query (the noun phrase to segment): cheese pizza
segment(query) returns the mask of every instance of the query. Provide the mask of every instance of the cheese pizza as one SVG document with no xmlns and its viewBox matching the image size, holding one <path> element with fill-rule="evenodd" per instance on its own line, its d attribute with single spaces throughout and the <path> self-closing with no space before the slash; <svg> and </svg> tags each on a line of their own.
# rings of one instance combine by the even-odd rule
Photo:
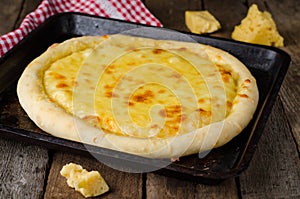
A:
<svg viewBox="0 0 300 199">
<path fill-rule="evenodd" d="M 70 39 L 59 44 L 54 44 L 28 65 L 18 81 L 17 92 L 21 106 L 36 125 L 46 132 L 59 137 L 110 149 L 152 158 L 171 158 L 184 156 L 209 150 L 224 145 L 240 133 L 247 125 L 253 116 L 258 102 L 258 92 L 256 81 L 247 68 L 237 58 L 222 50 L 204 44 L 166 40 L 162 40 L 122 35 L 104 35 L 102 36 L 84 36 Z"/>
</svg>

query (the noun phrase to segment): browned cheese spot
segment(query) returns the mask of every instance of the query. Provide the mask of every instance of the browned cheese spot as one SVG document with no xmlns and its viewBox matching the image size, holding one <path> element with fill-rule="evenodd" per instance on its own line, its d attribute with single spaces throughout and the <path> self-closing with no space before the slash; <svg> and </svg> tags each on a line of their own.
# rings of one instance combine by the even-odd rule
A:
<svg viewBox="0 0 300 199">
<path fill-rule="evenodd" d="M 211 111 L 207 111 L 203 109 L 199 108 L 200 109 L 195 110 L 199 112 L 200 120 L 202 122 L 199 122 L 203 125 L 208 125 L 210 123 L 212 114 Z"/>
<path fill-rule="evenodd" d="M 177 133 L 179 129 L 179 127 L 177 126 L 171 126 L 170 129 L 171 127 L 174 131 L 173 135 L 174 134 L 178 134 Z"/>
<path fill-rule="evenodd" d="M 71 83 L 74 87 L 78 86 L 78 82 L 74 80 L 73 79 Z"/>
<path fill-rule="evenodd" d="M 155 124 L 150 127 L 153 129 L 157 129 L 159 126 L 156 124 Z"/>
<path fill-rule="evenodd" d="M 224 70 L 222 74 L 223 81 L 225 82 L 229 82 L 231 78 L 232 75 L 230 71 L 228 71 Z"/>
<path fill-rule="evenodd" d="M 128 66 L 132 66 L 136 65 L 136 62 L 132 61 L 127 63 Z"/>
<path fill-rule="evenodd" d="M 102 39 L 108 39 L 109 37 L 109 36 L 105 34 L 106 35 L 102 35 Z"/>
<path fill-rule="evenodd" d="M 182 47 L 177 50 L 182 51 L 186 51 L 188 49 L 184 47 Z"/>
<path fill-rule="evenodd" d="M 247 83 L 251 83 L 251 80 L 249 79 L 247 79 L 243 82 Z"/>
<path fill-rule="evenodd" d="M 103 87 L 108 90 L 111 90 L 115 87 L 112 85 L 107 84 Z"/>
<path fill-rule="evenodd" d="M 229 101 L 226 102 L 227 108 L 231 109 L 232 107 L 232 103 Z"/>
<path fill-rule="evenodd" d="M 129 105 L 127 106 L 134 106 L 134 103 L 129 101 L 127 104 Z"/>
<path fill-rule="evenodd" d="M 198 111 L 201 116 L 207 116 L 207 117 L 211 116 L 211 111 L 207 111 L 201 108 L 200 108 L 195 111 Z"/>
<path fill-rule="evenodd" d="M 222 78 L 224 82 L 228 83 L 230 81 L 230 77 L 227 75 L 223 75 Z"/>
<path fill-rule="evenodd" d="M 203 113 L 207 111 L 201 108 L 200 108 L 195 111 L 198 111 L 199 113 Z"/>
<path fill-rule="evenodd" d="M 146 90 L 144 93 L 135 95 L 133 96 L 133 100 L 136 102 L 145 102 L 143 103 L 151 102 L 151 98 L 155 97 L 154 96 L 153 92 L 150 90 Z"/>
<path fill-rule="evenodd" d="M 221 74 L 223 81 L 227 83 L 229 82 L 232 76 L 232 74 L 230 70 L 227 70 L 222 67 L 223 66 L 217 65 L 216 65 L 218 69 Z"/>
<path fill-rule="evenodd" d="M 105 123 L 105 127 L 103 128 L 114 129 L 116 130 L 116 135 L 117 134 L 121 135 L 124 133 L 120 131 L 117 131 L 118 128 L 119 130 L 119 127 L 112 121 L 115 120 L 111 117 L 104 117 L 106 118 L 102 118 L 102 121 L 104 125 Z"/>
<path fill-rule="evenodd" d="M 97 141 L 97 137 L 94 137 L 93 139 L 93 143 L 96 143 Z"/>
<path fill-rule="evenodd" d="M 49 97 L 48 99 L 50 101 L 48 102 L 55 103 L 57 102 L 53 99 Z"/>
<path fill-rule="evenodd" d="M 153 52 L 153 54 L 160 54 L 164 51 L 161 49 L 155 49 L 151 52 Z"/>
<path fill-rule="evenodd" d="M 182 77 L 181 74 L 177 73 L 173 73 L 171 76 L 173 79 L 173 77 L 177 79 L 181 78 Z"/>
<path fill-rule="evenodd" d="M 115 69 L 115 65 L 109 65 L 105 71 L 105 73 L 110 74 L 114 73 Z"/>
<path fill-rule="evenodd" d="M 111 92 L 113 91 L 109 91 L 105 93 L 105 95 L 107 98 L 118 97 L 119 97 L 119 95 L 115 93 Z"/>
<path fill-rule="evenodd" d="M 251 83 L 251 80 L 247 79 L 243 81 L 245 82 L 242 83 L 242 88 L 247 89 L 249 88 L 247 87 L 249 86 L 245 85 Z"/>
<path fill-rule="evenodd" d="M 248 98 L 248 95 L 244 94 L 239 94 L 237 95 L 243 98 Z"/>
<path fill-rule="evenodd" d="M 182 108 L 180 105 L 175 105 L 173 106 L 167 106 L 166 108 L 167 116 L 170 117 L 175 116 L 173 115 L 178 115 L 180 112 L 181 114 Z"/>
<path fill-rule="evenodd" d="M 222 58 L 219 54 L 218 56 L 217 54 L 216 59 L 221 60 Z"/>
<path fill-rule="evenodd" d="M 60 83 L 56 85 L 56 88 L 68 88 L 69 86 L 65 83 Z"/>
<path fill-rule="evenodd" d="M 88 115 L 82 118 L 83 120 L 88 122 L 90 124 L 95 127 L 99 127 L 100 122 L 100 118 L 97 116 L 92 115 Z"/>
<path fill-rule="evenodd" d="M 56 79 L 62 80 L 67 78 L 63 75 L 57 73 L 51 72 L 50 75 L 52 76 Z"/>
<path fill-rule="evenodd" d="M 167 116 L 165 109 L 163 109 L 159 111 L 159 115 L 164 118 Z"/>
<path fill-rule="evenodd" d="M 165 93 L 167 91 L 162 89 L 157 92 L 160 94 Z"/>
<path fill-rule="evenodd" d="M 204 98 L 200 98 L 199 100 L 198 98 L 198 103 L 202 104 L 203 102 L 204 104 L 206 100 Z"/>
</svg>

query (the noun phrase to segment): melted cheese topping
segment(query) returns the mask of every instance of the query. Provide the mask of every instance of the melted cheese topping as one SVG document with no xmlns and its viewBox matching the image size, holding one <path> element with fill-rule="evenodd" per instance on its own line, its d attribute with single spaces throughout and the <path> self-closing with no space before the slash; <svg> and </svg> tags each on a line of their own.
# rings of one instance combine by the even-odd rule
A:
<svg viewBox="0 0 300 199">
<path fill-rule="evenodd" d="M 143 46 L 142 40 L 126 41 L 126 45 L 119 40 L 112 39 L 105 43 L 79 52 L 74 53 L 53 62 L 44 73 L 44 86 L 49 98 L 70 113 L 85 120 L 92 125 L 105 130 L 108 133 L 114 133 L 119 135 L 146 138 L 150 137 L 165 138 L 189 132 L 214 122 L 223 120 L 230 113 L 232 104 L 237 92 L 237 78 L 230 66 L 210 61 L 207 56 L 198 54 L 187 48 L 162 49 L 153 45 Z"/>
</svg>

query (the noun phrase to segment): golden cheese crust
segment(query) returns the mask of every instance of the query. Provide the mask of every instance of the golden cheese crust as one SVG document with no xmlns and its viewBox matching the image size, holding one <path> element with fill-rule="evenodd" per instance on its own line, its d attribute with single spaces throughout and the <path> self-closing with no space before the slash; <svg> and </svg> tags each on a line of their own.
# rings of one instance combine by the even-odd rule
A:
<svg viewBox="0 0 300 199">
<path fill-rule="evenodd" d="M 106 36 L 87 36 L 71 39 L 59 44 L 54 45 L 28 65 L 18 82 L 17 91 L 20 103 L 31 119 L 43 130 L 55 136 L 116 150 L 148 157 L 161 158 L 179 157 L 208 150 L 225 144 L 242 131 L 252 118 L 258 102 L 258 92 L 255 79 L 243 64 L 228 53 L 210 46 L 194 43 L 148 39 L 121 35 Z"/>
</svg>

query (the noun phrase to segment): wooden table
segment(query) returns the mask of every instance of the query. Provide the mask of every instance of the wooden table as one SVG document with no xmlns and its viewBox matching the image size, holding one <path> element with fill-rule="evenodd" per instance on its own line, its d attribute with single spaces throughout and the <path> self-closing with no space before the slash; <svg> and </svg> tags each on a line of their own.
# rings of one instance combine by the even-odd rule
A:
<svg viewBox="0 0 300 199">
<path fill-rule="evenodd" d="M 299 159 L 300 139 L 300 52 L 300 0 L 250 0 L 246 1 L 228 0 L 223 1 L 213 0 L 144 0 L 145 4 L 161 21 L 165 27 L 178 30 L 187 30 L 184 23 L 184 11 L 207 9 L 218 18 L 222 25 L 222 30 L 212 35 L 229 39 L 234 26 L 246 15 L 248 7 L 253 3 L 257 3 L 260 9 L 269 11 L 273 16 L 280 32 L 285 39 L 285 45 L 282 49 L 290 54 L 292 58 L 292 62 L 262 136 L 255 154 L 248 169 L 237 178 L 227 180 L 216 186 L 209 186 L 175 179 L 154 174 L 134 174 L 121 172 L 110 168 L 93 159 L 59 151 L 49 150 L 45 148 L 2 138 L 0 140 L 1 153 L 0 158 L 0 198 L 83 198 L 80 194 L 67 187 L 65 179 L 60 176 L 59 172 L 63 165 L 69 162 L 77 162 L 87 169 L 100 170 L 111 187 L 111 191 L 101 198 L 300 198 L 300 163 Z M 25 15 L 36 8 L 40 1 L 30 0 L 0 1 L 0 34 L 5 34 L 18 26 Z"/>
</svg>

